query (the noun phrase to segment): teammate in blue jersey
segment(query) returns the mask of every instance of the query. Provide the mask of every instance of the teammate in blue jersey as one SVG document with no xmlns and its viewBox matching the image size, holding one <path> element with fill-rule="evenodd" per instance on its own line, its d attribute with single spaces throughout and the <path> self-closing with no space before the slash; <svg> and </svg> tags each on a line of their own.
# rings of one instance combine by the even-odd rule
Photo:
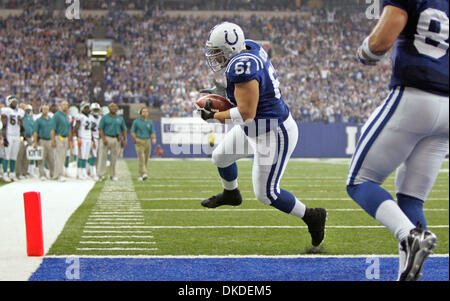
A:
<svg viewBox="0 0 450 301">
<path fill-rule="evenodd" d="M 222 180 L 223 192 L 202 201 L 202 205 L 209 208 L 213 208 L 223 205 L 239 206 L 243 200 L 238 187 L 238 171 L 236 163 L 238 159 L 254 155 L 254 160 L 252 174 L 254 192 L 257 199 L 266 205 L 270 205 L 286 213 L 302 218 L 307 225 L 312 238 L 312 246 L 319 246 L 324 237 L 326 214 L 326 210 L 322 208 L 308 208 L 290 192 L 280 188 L 279 184 L 290 157 L 297 143 L 298 135 L 298 128 L 283 100 L 279 82 L 274 69 L 265 50 L 254 41 L 246 40 L 242 29 L 236 24 L 225 22 L 213 27 L 206 43 L 206 58 L 212 70 L 216 72 L 225 69 L 227 84 L 220 93 L 219 87 L 202 92 L 221 94 L 229 99 L 235 105 L 232 109 L 222 112 L 212 112 L 208 102 L 201 112 L 203 120 L 216 119 L 223 123 L 230 122 L 234 125 L 214 151 L 212 155 L 212 161 L 217 166 Z"/>
<path fill-rule="evenodd" d="M 381 18 L 372 32 L 364 41 L 358 51 L 358 57 L 363 64 L 374 65 L 393 47 L 393 68 L 389 95 L 382 105 L 375 110 L 364 126 L 350 165 L 347 183 L 348 194 L 368 213 L 393 233 L 399 242 L 399 269 L 398 280 L 417 280 L 421 277 L 424 261 L 433 251 L 437 243 L 436 235 L 427 229 L 427 224 L 423 209 L 423 205 L 432 188 L 449 147 L 449 0 L 383 0 L 383 10 Z M 397 200 L 379 185 L 396 169 L 395 188 Z"/>
</svg>

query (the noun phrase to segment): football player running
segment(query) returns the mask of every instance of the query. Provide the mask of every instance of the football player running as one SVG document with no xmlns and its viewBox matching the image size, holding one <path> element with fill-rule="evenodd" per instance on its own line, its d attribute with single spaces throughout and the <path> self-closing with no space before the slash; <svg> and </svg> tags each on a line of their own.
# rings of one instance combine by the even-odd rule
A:
<svg viewBox="0 0 450 301">
<path fill-rule="evenodd" d="M 283 99 L 276 73 L 265 50 L 257 43 L 251 40 L 246 40 L 242 29 L 234 23 L 225 22 L 213 27 L 206 43 L 206 58 L 209 65 L 214 72 L 225 69 L 227 87 L 200 91 L 210 93 L 221 94 L 229 99 L 235 106 L 229 110 L 221 112 L 213 112 L 208 101 L 201 111 L 201 115 L 204 120 L 214 119 L 223 123 L 231 121 L 235 125 L 227 134 L 212 154 L 212 161 L 218 168 L 219 174 L 222 180 L 223 192 L 202 201 L 204 207 L 213 208 L 223 205 L 239 206 L 243 200 L 238 187 L 238 171 L 236 161 L 254 154 L 252 176 L 254 192 L 257 199 L 264 204 L 272 206 L 283 212 L 302 218 L 307 225 L 312 238 L 312 245 L 317 248 L 323 240 L 325 230 L 326 210 L 322 208 L 308 208 L 288 191 L 280 188 L 279 184 L 290 157 L 297 143 L 298 135 L 298 129 Z"/>
<path fill-rule="evenodd" d="M 383 0 L 383 11 L 380 20 L 371 33 L 363 42 L 357 53 L 360 61 L 366 65 L 376 65 L 393 45 L 393 70 L 390 85 L 390 92 L 383 104 L 376 109 L 364 126 L 350 165 L 347 182 L 347 193 L 368 213 L 393 233 L 399 242 L 399 266 L 398 281 L 416 281 L 422 276 L 422 268 L 425 260 L 438 243 L 435 234 L 428 230 L 423 205 L 431 190 L 448 150 L 449 142 L 449 2 L 438 0 Z M 392 195 L 381 187 L 386 178 L 396 169 L 395 187 L 397 203 Z"/>
<path fill-rule="evenodd" d="M 13 94 L 6 97 L 6 107 L 3 108 L 1 112 L 1 118 L 3 125 L 2 133 L 4 149 L 3 170 L 3 182 L 17 181 L 15 173 L 16 162 L 21 142 L 21 136 L 23 129 L 23 125 L 22 120 L 25 114 L 23 110 L 18 107 L 18 99 Z M 7 173 L 8 165 L 9 167 L 9 177 Z"/>
</svg>

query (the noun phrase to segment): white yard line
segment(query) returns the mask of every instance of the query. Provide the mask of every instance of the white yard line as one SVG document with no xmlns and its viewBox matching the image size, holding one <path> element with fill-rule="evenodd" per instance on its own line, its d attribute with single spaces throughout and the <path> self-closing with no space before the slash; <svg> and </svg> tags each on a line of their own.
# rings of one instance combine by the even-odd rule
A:
<svg viewBox="0 0 450 301">
<path fill-rule="evenodd" d="M 107 230 L 102 231 L 96 230 L 83 230 L 83 233 L 96 234 L 94 233 L 101 234 L 125 234 L 129 233 L 134 234 L 149 234 L 153 232 L 151 231 L 131 231 L 119 230 L 121 231 Z M 152 237 L 153 239 L 153 236 Z"/>
<path fill-rule="evenodd" d="M 170 209 L 142 209 L 148 212 L 206 212 L 210 213 L 231 212 L 279 212 L 279 209 Z M 326 209 L 327 211 L 332 212 L 364 212 L 364 209 L 342 208 L 336 209 Z M 424 209 L 424 211 L 430 211 L 447 212 L 449 209 Z"/>
<path fill-rule="evenodd" d="M 65 182 L 47 181 L 41 181 L 38 179 L 28 179 L 4 185 L 0 187 L 0 235 L 1 239 L 0 248 L 0 281 L 26 281 L 42 262 L 43 257 L 28 257 L 26 250 L 26 240 L 23 193 L 31 191 L 39 191 L 41 195 L 44 247 L 45 254 L 49 249 L 61 232 L 67 220 L 83 201 L 95 183 L 92 179 L 83 181 L 74 179 L 69 179 Z M 73 175 L 75 173 L 73 169 L 68 171 Z"/>
<path fill-rule="evenodd" d="M 84 235 L 80 237 L 84 239 L 90 238 L 88 239 L 97 238 L 154 238 L 154 236 L 148 236 L 142 235 L 144 236 L 132 235 L 125 235 L 127 236 L 121 235 Z"/>
<path fill-rule="evenodd" d="M 220 226 L 216 225 L 207 226 L 209 225 L 197 226 L 127 226 L 87 226 L 84 228 L 91 229 L 112 229 L 110 228 L 119 229 L 307 229 L 307 226 L 290 226 L 286 225 L 266 226 L 242 226 L 224 225 Z M 364 226 L 360 225 L 356 226 L 347 226 L 344 225 L 340 226 L 326 226 L 329 230 L 330 228 L 339 229 L 387 229 L 383 226 Z M 449 228 L 449 225 L 428 225 L 428 228 Z"/>
<path fill-rule="evenodd" d="M 226 259 L 230 258 L 235 259 L 245 259 L 250 258 L 263 259 L 267 259 L 312 258 L 367 258 L 371 257 L 386 258 L 398 258 L 398 255 L 390 254 L 360 254 L 356 255 L 352 254 L 334 255 L 312 254 L 308 255 L 303 254 L 293 255 L 263 255 L 251 254 L 247 255 L 231 254 L 229 255 L 106 255 L 108 256 L 100 255 L 58 255 L 46 256 L 49 258 L 70 258 L 74 257 L 85 258 L 115 258 L 138 259 Z M 443 258 L 449 257 L 448 253 L 446 254 L 432 254 L 428 257 Z"/>
<path fill-rule="evenodd" d="M 111 224 L 116 231 L 96 231 L 96 233 L 117 233 L 124 234 L 131 231 L 120 231 L 121 227 L 129 225 L 145 225 L 143 211 L 141 207 L 140 202 L 134 189 L 132 178 L 125 161 L 118 161 L 117 166 L 118 182 L 113 182 L 107 179 L 98 199 L 89 216 L 88 220 L 85 224 L 83 233 L 94 233 L 94 231 L 87 230 L 94 225 L 94 227 L 110 227 Z M 116 244 L 121 245 L 138 244 L 156 245 L 155 241 L 136 242 L 124 241 L 117 241 L 101 240 L 103 239 L 120 238 L 120 236 L 93 236 L 91 237 L 99 239 L 95 241 L 80 241 L 79 244 L 105 244 L 109 245 Z M 77 248 L 76 251 L 100 251 L 157 250 L 156 248 Z M 140 233 L 147 234 L 149 232 L 138 231 L 134 231 L 134 238 L 150 238 L 154 239 L 154 236 L 142 235 L 136 235 Z"/>
<path fill-rule="evenodd" d="M 139 244 L 152 244 L 152 245 L 156 244 L 156 242 L 150 241 L 144 241 L 146 242 L 138 241 L 81 241 L 78 243 L 83 244 L 95 244 L 93 245 L 102 244 L 132 244 L 130 245 Z"/>
<path fill-rule="evenodd" d="M 156 251 L 159 249 L 157 248 L 76 248 L 77 251 Z"/>
</svg>

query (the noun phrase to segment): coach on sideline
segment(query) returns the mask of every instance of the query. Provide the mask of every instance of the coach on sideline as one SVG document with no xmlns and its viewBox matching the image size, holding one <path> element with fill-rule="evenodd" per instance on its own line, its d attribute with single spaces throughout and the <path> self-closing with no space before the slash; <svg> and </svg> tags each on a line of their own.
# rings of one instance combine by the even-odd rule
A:
<svg viewBox="0 0 450 301">
<path fill-rule="evenodd" d="M 148 108 L 144 106 L 139 110 L 140 117 L 135 120 L 134 121 L 131 128 L 131 135 L 134 141 L 139 164 L 139 174 L 138 181 L 146 180 L 148 178 L 147 171 L 148 158 L 149 158 L 151 151 L 150 136 L 153 144 L 156 144 L 156 137 L 152 121 L 148 118 L 149 112 Z"/>
<path fill-rule="evenodd" d="M 19 149 L 16 170 L 16 175 L 19 179 L 23 179 L 29 174 L 31 175 L 29 166 L 30 164 L 34 165 L 34 162 L 30 162 L 27 158 L 27 154 L 26 153 L 27 147 L 32 145 L 33 135 L 33 125 L 34 123 L 32 115 L 32 106 L 28 104 L 24 104 L 24 108 L 25 114 L 23 118 L 23 129 L 24 127 L 23 136 L 23 140 Z"/>
<path fill-rule="evenodd" d="M 73 141 L 71 139 L 70 122 L 68 114 L 69 105 L 67 101 L 63 101 L 60 103 L 59 110 L 54 114 L 53 118 L 54 125 L 54 135 L 56 136 L 51 138 L 56 140 L 55 159 L 54 179 L 61 181 L 65 181 L 66 180 L 63 176 L 65 160 L 67 151 L 69 147 L 69 141 Z"/>
<path fill-rule="evenodd" d="M 54 168 L 55 154 L 56 142 L 54 138 L 54 126 L 53 119 L 49 117 L 49 105 L 43 104 L 40 109 L 42 116 L 35 121 L 34 126 L 33 132 L 34 140 L 34 148 L 38 148 L 38 143 L 43 149 L 43 156 L 42 160 L 38 161 L 39 171 L 39 175 L 41 180 L 45 180 L 46 176 L 44 170 L 44 163 L 46 160 L 50 171 L 50 178 L 53 178 L 54 174 Z"/>
<path fill-rule="evenodd" d="M 109 114 L 104 115 L 101 119 L 99 125 L 99 133 L 101 142 L 99 143 L 98 160 L 98 181 L 102 181 L 106 170 L 107 152 L 110 151 L 110 179 L 113 181 L 117 181 L 116 172 L 116 164 L 119 151 L 120 142 L 123 141 L 123 148 L 126 149 L 127 139 L 127 129 L 124 120 L 122 116 L 117 115 L 117 106 L 114 102 L 108 106 L 109 110 Z"/>
</svg>

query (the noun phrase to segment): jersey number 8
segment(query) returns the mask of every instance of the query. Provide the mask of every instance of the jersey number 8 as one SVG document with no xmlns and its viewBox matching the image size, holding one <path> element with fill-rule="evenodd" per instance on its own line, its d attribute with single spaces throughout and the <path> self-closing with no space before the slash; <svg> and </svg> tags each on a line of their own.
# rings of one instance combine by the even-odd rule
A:
<svg viewBox="0 0 450 301">
<path fill-rule="evenodd" d="M 418 52 L 421 54 L 427 55 L 435 59 L 439 59 L 445 55 L 450 45 L 445 41 L 449 39 L 449 19 L 445 13 L 437 9 L 432 8 L 428 8 L 421 13 L 417 27 L 417 33 L 415 36 L 414 44 Z"/>
</svg>

